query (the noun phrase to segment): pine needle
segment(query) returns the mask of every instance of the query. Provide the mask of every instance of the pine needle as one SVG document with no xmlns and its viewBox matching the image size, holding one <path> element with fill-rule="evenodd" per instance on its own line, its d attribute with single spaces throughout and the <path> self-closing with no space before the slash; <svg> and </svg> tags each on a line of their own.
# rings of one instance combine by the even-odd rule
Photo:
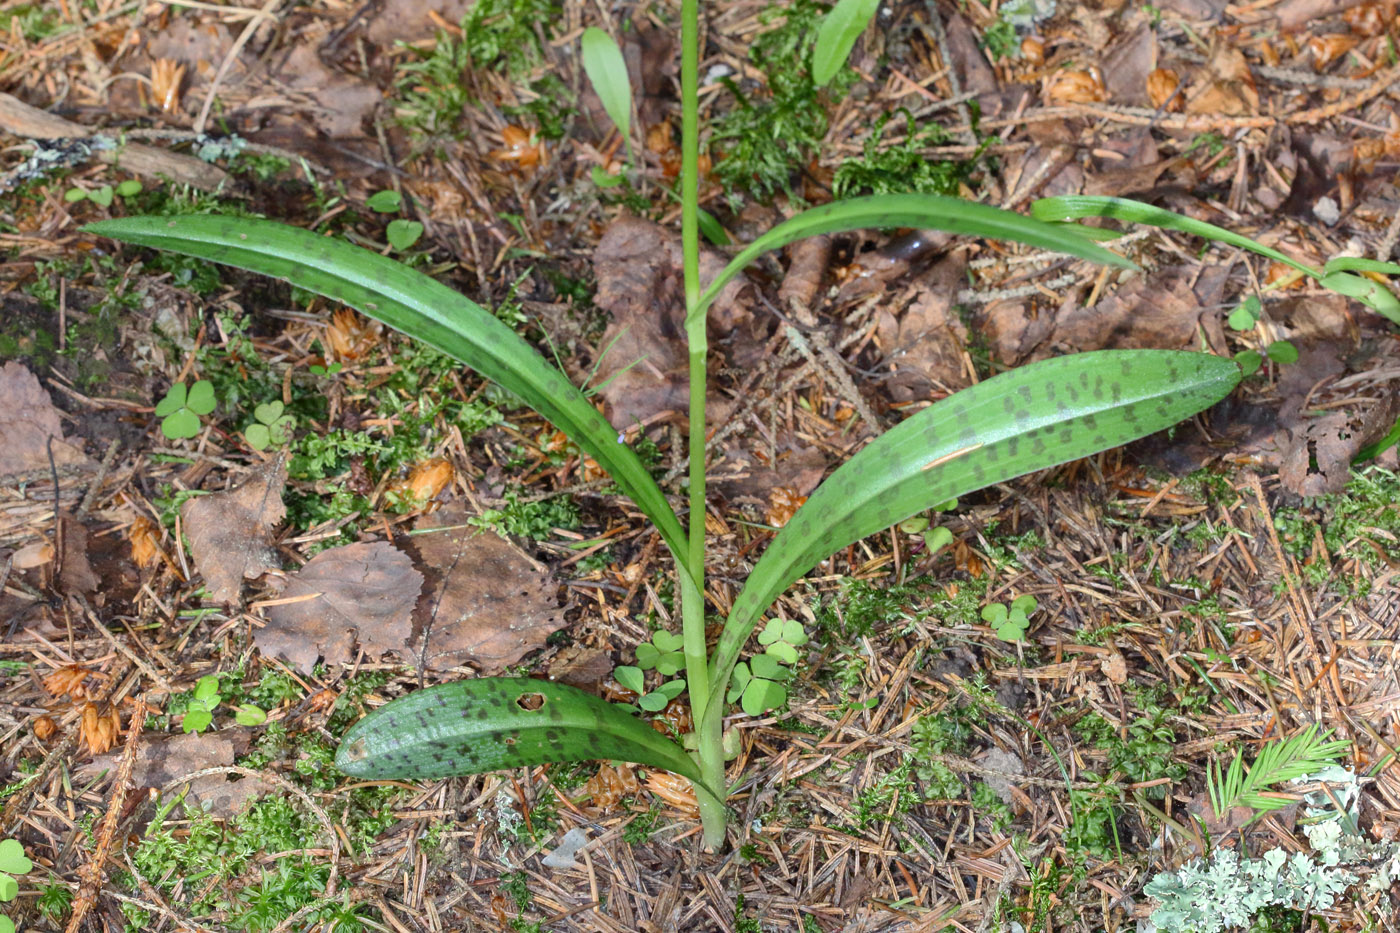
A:
<svg viewBox="0 0 1400 933">
<path fill-rule="evenodd" d="M 1211 763 L 1207 773 L 1207 789 L 1216 817 L 1223 819 L 1232 807 L 1245 806 L 1259 813 L 1283 808 L 1296 798 L 1265 790 L 1271 786 L 1300 777 L 1330 764 L 1350 746 L 1346 740 L 1328 740 L 1331 730 L 1319 735 L 1316 723 L 1293 738 L 1264 745 L 1247 772 L 1244 767 L 1242 754 L 1238 749 L 1228 768 L 1223 772 L 1219 762 Z"/>
</svg>

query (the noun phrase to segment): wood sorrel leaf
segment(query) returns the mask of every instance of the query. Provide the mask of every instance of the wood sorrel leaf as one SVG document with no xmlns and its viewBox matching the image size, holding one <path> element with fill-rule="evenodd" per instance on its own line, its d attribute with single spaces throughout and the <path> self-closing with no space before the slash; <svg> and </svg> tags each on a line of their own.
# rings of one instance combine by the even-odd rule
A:
<svg viewBox="0 0 1400 933">
<path fill-rule="evenodd" d="M 133 217 L 95 223 L 84 228 L 87 232 L 138 245 L 164 249 L 276 277 L 349 306 L 459 360 L 515 394 L 555 425 L 598 462 L 659 530 L 681 566 L 688 567 L 684 535 L 675 513 L 635 453 L 618 439 L 617 433 L 575 386 L 516 333 L 483 308 L 444 285 L 396 261 L 333 238 L 265 220 L 204 215 L 175 217 Z"/>
<path fill-rule="evenodd" d="M 721 289 L 760 254 L 808 236 L 876 227 L 913 227 L 941 230 L 957 234 L 1018 242 L 1120 267 L 1135 268 L 1132 262 L 1093 243 L 1087 234 L 1076 228 L 1048 223 L 1008 211 L 959 198 L 928 194 L 893 194 L 846 199 L 806 210 L 764 233 L 739 253 L 706 288 L 691 315 L 699 321 Z"/>
<path fill-rule="evenodd" d="M 688 778 L 703 791 L 698 765 L 676 744 L 623 709 L 576 688 L 562 684 L 526 678 L 481 678 L 454 682 L 416 691 L 371 712 L 347 731 L 336 754 L 336 767 L 349 775 L 370 779 L 402 779 L 425 780 L 550 763 L 603 759 L 618 759 L 668 770 Z"/>
<path fill-rule="evenodd" d="M 714 652 L 712 702 L 718 702 L 728 674 L 758 620 L 784 588 L 834 552 L 938 503 L 1034 471 L 1097 453 L 1171 426 L 1221 400 L 1241 379 L 1239 367 L 1229 359 L 1183 351 L 1139 350 L 1088 352 L 1041 361 L 993 377 L 934 404 L 879 437 L 826 479 L 768 546 L 735 602 Z"/>
</svg>

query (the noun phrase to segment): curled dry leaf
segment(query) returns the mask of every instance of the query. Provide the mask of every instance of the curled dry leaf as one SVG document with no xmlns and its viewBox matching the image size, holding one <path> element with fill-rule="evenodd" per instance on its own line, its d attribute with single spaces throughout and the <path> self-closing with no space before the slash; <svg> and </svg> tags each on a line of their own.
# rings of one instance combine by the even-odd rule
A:
<svg viewBox="0 0 1400 933">
<path fill-rule="evenodd" d="M 765 521 L 774 528 L 784 527 L 797 511 L 806 501 L 808 497 L 801 494 L 792 486 L 780 485 L 771 489 L 768 498 L 768 507 L 765 513 Z"/>
<path fill-rule="evenodd" d="M 76 701 L 100 694 L 105 686 L 106 676 L 77 665 L 65 665 L 44 676 L 42 682 L 45 690 L 54 697 L 67 696 Z"/>
<path fill-rule="evenodd" d="M 280 568 L 280 561 L 272 548 L 272 530 L 286 515 L 281 493 L 286 481 L 286 456 L 279 456 L 253 472 L 235 489 L 186 501 L 181 510 L 183 526 L 195 567 L 202 574 L 212 600 L 228 603 L 237 599 L 244 579 L 256 577 L 269 570 Z"/>
<path fill-rule="evenodd" d="M 1044 43 L 1041 39 L 1034 37 L 1027 37 L 1022 40 L 1020 48 L 1022 57 L 1031 64 L 1037 66 L 1043 65 L 1045 61 L 1045 48 Z"/>
<path fill-rule="evenodd" d="M 636 795 L 641 789 L 633 767 L 625 763 L 611 764 L 605 763 L 600 765 L 597 773 L 585 784 L 585 789 L 590 796 L 592 805 L 604 811 L 611 811 L 620 803 L 623 798 Z"/>
<path fill-rule="evenodd" d="M 357 643 L 361 651 L 376 659 L 385 652 L 406 652 L 412 630 L 412 616 L 424 579 L 413 566 L 410 558 L 386 541 L 346 545 L 321 552 L 290 577 L 279 601 L 264 608 L 268 624 L 254 630 L 254 641 L 264 654 L 281 658 L 302 671 L 309 673 L 320 656 L 331 665 L 354 660 Z"/>
<path fill-rule="evenodd" d="M 441 670 L 469 662 L 486 673 L 496 673 L 544 645 L 546 637 L 566 624 L 556 598 L 557 586 L 551 577 L 496 534 L 467 526 L 467 512 L 460 504 L 451 503 L 416 523 L 416 532 L 406 545 L 417 551 L 417 565 L 428 581 L 413 613 L 413 633 L 409 650 L 412 659 L 425 669 Z"/>
<path fill-rule="evenodd" d="M 651 723 L 654 729 L 663 734 L 677 734 L 682 735 L 694 731 L 694 725 L 690 706 L 678 697 L 669 702 Z"/>
<path fill-rule="evenodd" d="M 1180 111 L 1184 105 L 1182 97 L 1178 92 L 1180 87 L 1180 77 L 1174 70 L 1167 68 L 1157 68 L 1148 74 L 1146 81 L 1147 95 L 1153 107 L 1170 111 Z"/>
<path fill-rule="evenodd" d="M 1108 95 L 1097 69 L 1056 72 L 1047 78 L 1046 94 L 1051 103 L 1061 104 L 1101 102 L 1107 100 Z"/>
<path fill-rule="evenodd" d="M 1345 11 L 1343 19 L 1350 29 L 1360 36 L 1369 38 L 1385 34 L 1387 27 L 1386 9 L 1392 6 L 1391 4 L 1371 3 L 1363 3 Z"/>
<path fill-rule="evenodd" d="M 1340 34 L 1331 34 L 1310 37 L 1308 41 L 1307 48 L 1313 60 L 1314 69 L 1321 71 L 1355 47 L 1358 41 L 1354 36 Z"/>
<path fill-rule="evenodd" d="M 502 129 L 503 148 L 490 151 L 490 157 L 498 161 L 511 162 L 522 171 L 535 169 L 545 161 L 545 144 L 530 130 L 514 125 L 508 125 Z"/>
<path fill-rule="evenodd" d="M 647 790 L 670 806 L 691 818 L 697 818 L 699 813 L 698 803 L 693 789 L 688 779 L 665 771 L 653 770 L 648 772 L 648 776 L 644 786 Z"/>
<path fill-rule="evenodd" d="M 377 338 L 378 325 L 348 308 L 339 308 L 333 314 L 330 322 L 326 328 L 326 344 L 337 360 L 348 362 L 358 360 L 372 349 Z"/>
<path fill-rule="evenodd" d="M 387 496 L 395 496 L 409 504 L 420 507 L 434 500 L 453 480 L 455 473 L 450 462 L 439 457 L 416 464 L 405 479 L 391 485 L 387 492 Z"/>
<path fill-rule="evenodd" d="M 153 60 L 151 64 L 151 89 L 155 104 L 165 113 L 176 113 L 180 111 L 181 86 L 186 70 L 186 65 L 170 58 L 161 57 Z"/>
<path fill-rule="evenodd" d="M 138 516 L 127 529 L 127 536 L 131 546 L 132 556 L 139 567 L 152 566 L 164 556 L 159 543 L 160 530 L 158 525 L 151 519 L 145 516 Z"/>
<path fill-rule="evenodd" d="M 41 741 L 46 742 L 56 734 L 57 730 L 57 726 L 53 718 L 47 715 L 40 715 L 35 720 L 32 727 L 35 737 Z"/>
<path fill-rule="evenodd" d="M 81 738 L 93 755 L 101 755 L 112 747 L 121 733 L 121 719 L 117 710 L 110 707 L 100 712 L 98 707 L 93 702 L 84 703 L 81 714 Z"/>
<path fill-rule="evenodd" d="M 58 466 L 86 465 L 91 462 L 75 445 L 64 440 L 59 413 L 36 377 L 20 363 L 9 361 L 0 370 L 0 398 L 5 402 L 0 408 L 0 477 L 9 474 L 49 469 L 48 447 L 51 438 L 54 461 Z"/>
</svg>

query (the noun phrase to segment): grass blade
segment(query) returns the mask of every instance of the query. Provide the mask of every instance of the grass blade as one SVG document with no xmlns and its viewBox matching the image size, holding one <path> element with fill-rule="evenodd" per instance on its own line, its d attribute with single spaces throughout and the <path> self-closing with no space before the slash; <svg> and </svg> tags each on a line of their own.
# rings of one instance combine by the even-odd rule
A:
<svg viewBox="0 0 1400 933">
<path fill-rule="evenodd" d="M 514 331 L 477 304 L 427 276 L 393 260 L 333 238 L 265 220 L 204 215 L 173 217 L 133 217 L 88 224 L 84 231 L 128 243 L 180 253 L 275 277 L 349 306 L 447 354 L 519 396 L 593 457 L 653 522 L 682 566 L 687 566 L 684 533 L 673 510 L 646 469 L 579 389 Z"/>
<path fill-rule="evenodd" d="M 1161 430 L 1208 407 L 1226 396 L 1241 379 L 1239 367 L 1228 359 L 1182 350 L 1093 351 L 1034 363 L 994 377 L 928 407 L 875 440 L 826 479 L 769 545 L 735 602 L 716 649 L 713 682 L 723 685 L 753 627 L 782 590 L 834 552 L 934 505 L 1026 473 L 1087 456 Z"/>
<path fill-rule="evenodd" d="M 699 767 L 679 746 L 624 709 L 571 686 L 537 679 L 493 677 L 459 681 L 415 691 L 372 712 L 348 729 L 336 754 L 336 767 L 348 775 L 375 780 L 409 779 L 427 780 L 544 764 L 601 759 L 622 760 L 673 771 L 702 788 Z"/>
<path fill-rule="evenodd" d="M 761 254 L 800 239 L 820 234 L 880 227 L 914 227 L 941 230 L 956 234 L 1011 241 L 1116 266 L 1134 268 L 1130 261 L 1093 243 L 1089 237 L 1065 225 L 1055 225 L 987 205 L 951 197 L 928 194 L 890 194 L 848 199 L 806 210 L 764 233 L 737 255 L 703 293 L 693 314 L 702 315 L 724 286 Z"/>
<path fill-rule="evenodd" d="M 820 88 L 829 83 L 845 63 L 855 43 L 874 15 L 879 5 L 879 0 L 839 0 L 825 16 L 819 28 L 812 54 L 812 76 L 815 86 Z"/>
</svg>

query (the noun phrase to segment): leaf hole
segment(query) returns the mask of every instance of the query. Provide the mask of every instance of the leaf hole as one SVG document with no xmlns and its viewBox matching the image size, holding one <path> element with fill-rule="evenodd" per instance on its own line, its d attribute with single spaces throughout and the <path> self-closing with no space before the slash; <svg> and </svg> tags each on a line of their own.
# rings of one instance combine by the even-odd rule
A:
<svg viewBox="0 0 1400 933">
<path fill-rule="evenodd" d="M 517 699 L 516 703 L 522 710 L 531 711 L 536 711 L 540 709 L 544 706 L 546 699 L 542 694 L 536 693 L 521 694 Z"/>
</svg>

